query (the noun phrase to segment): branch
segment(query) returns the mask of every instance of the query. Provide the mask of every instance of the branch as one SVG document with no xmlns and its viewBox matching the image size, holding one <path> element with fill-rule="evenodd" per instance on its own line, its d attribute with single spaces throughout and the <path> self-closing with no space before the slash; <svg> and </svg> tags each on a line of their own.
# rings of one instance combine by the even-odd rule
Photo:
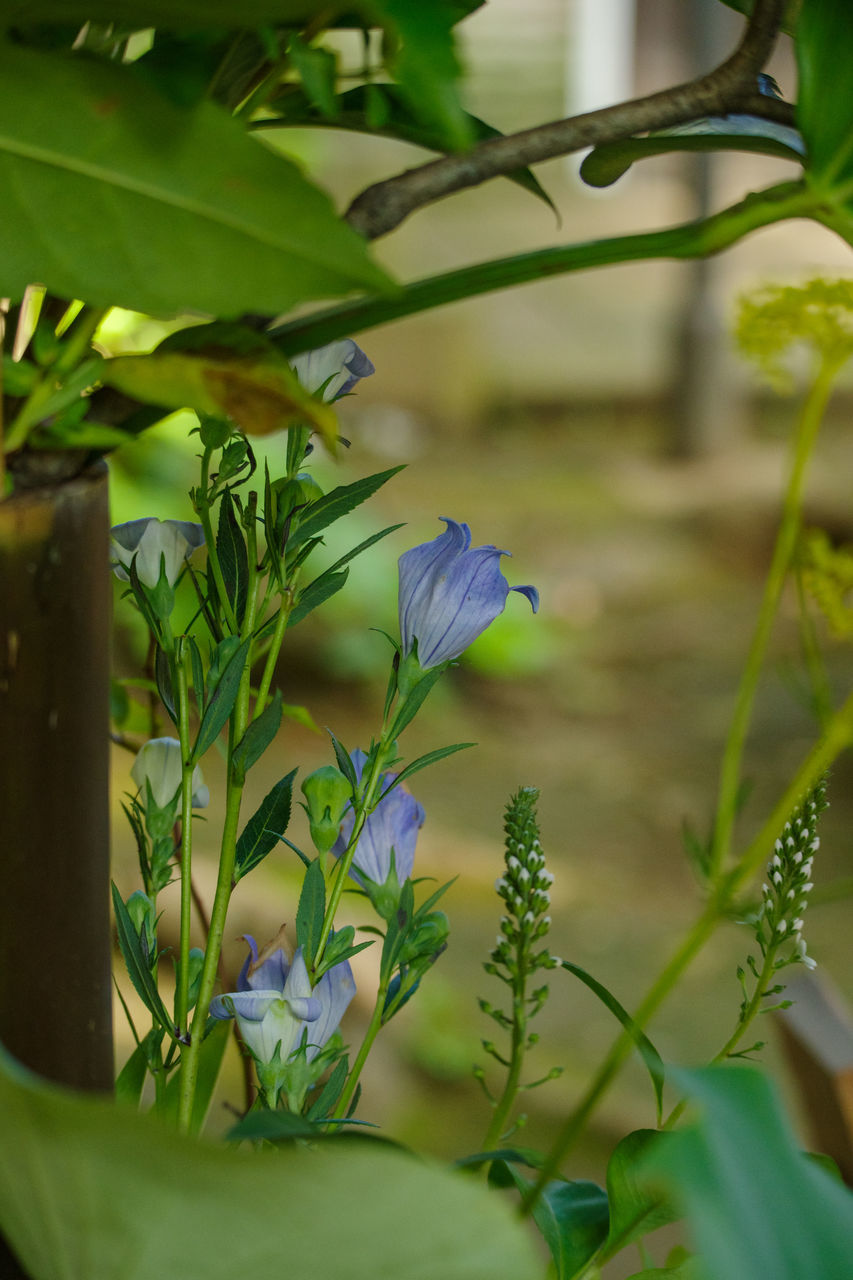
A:
<svg viewBox="0 0 853 1280">
<path fill-rule="evenodd" d="M 345 215 L 347 222 L 370 241 L 396 228 L 410 213 L 449 194 L 548 159 L 644 132 L 674 127 L 702 117 L 746 112 L 788 124 L 792 122 L 790 105 L 756 92 L 756 77 L 772 51 L 781 23 L 784 0 L 757 0 L 743 37 L 736 51 L 714 71 L 691 82 L 624 103 L 483 142 L 466 153 L 450 155 L 371 186 L 356 197 Z"/>
</svg>

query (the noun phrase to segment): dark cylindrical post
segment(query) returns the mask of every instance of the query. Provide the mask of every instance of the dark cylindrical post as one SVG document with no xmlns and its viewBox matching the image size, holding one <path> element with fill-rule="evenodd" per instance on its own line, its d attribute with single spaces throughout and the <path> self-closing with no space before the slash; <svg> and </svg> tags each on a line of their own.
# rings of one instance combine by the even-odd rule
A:
<svg viewBox="0 0 853 1280">
<path fill-rule="evenodd" d="M 62 484 L 21 491 L 0 503 L 0 1040 L 15 1057 L 42 1076 L 82 1089 L 111 1090 L 113 1082 L 110 973 L 108 743 L 110 586 L 107 559 L 108 512 L 106 467 L 102 466 Z"/>
</svg>

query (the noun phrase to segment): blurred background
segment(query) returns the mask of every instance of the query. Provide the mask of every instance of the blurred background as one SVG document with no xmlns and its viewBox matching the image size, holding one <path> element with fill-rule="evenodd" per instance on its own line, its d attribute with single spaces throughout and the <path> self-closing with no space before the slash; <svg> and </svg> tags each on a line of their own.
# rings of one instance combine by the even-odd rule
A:
<svg viewBox="0 0 853 1280">
<path fill-rule="evenodd" d="M 444 903 L 452 922 L 451 943 L 412 1002 L 380 1040 L 366 1072 L 360 1115 L 421 1148 L 452 1155 L 479 1149 L 490 1113 L 470 1073 L 494 1027 L 478 1010 L 476 997 L 502 994 L 482 970 L 500 914 L 493 885 L 502 868 L 502 806 L 519 785 L 539 786 L 543 844 L 554 874 L 551 949 L 587 969 L 633 1009 L 699 910 L 701 898 L 682 845 L 684 823 L 705 835 L 715 799 L 719 759 L 772 545 L 788 439 L 799 400 L 773 394 L 735 353 L 730 337 L 738 294 L 762 284 L 850 274 L 850 248 L 810 223 L 789 223 L 757 233 L 713 263 L 649 263 L 581 273 L 453 305 L 357 337 L 377 369 L 340 408 L 342 431 L 352 444 L 338 463 L 317 452 L 313 471 L 325 489 L 402 462 L 408 465 L 376 498 L 335 526 L 328 540 L 328 561 L 388 523 L 407 525 L 354 563 L 346 589 L 292 633 L 278 673 L 285 702 L 305 707 L 318 730 L 293 720 L 250 777 L 246 816 L 278 778 L 299 763 L 304 773 L 331 759 L 325 725 L 349 747 L 365 746 L 380 721 L 390 648 L 374 628 L 396 631 L 396 559 L 405 548 L 436 536 L 441 514 L 470 523 L 475 544 L 492 542 L 513 552 L 503 567 L 510 583 L 536 583 L 543 601 L 536 619 L 519 596 L 435 691 L 402 743 L 408 757 L 456 740 L 479 744 L 412 780 L 426 813 L 416 871 L 440 882 L 458 876 Z M 743 21 L 714 0 L 492 0 L 462 25 L 471 111 L 508 132 L 675 83 L 715 64 L 736 42 Z M 676 224 L 793 174 L 786 162 L 741 155 L 702 162 L 688 156 L 644 161 L 608 192 L 592 192 L 577 179 L 578 156 L 536 169 L 560 214 L 505 180 L 417 213 L 376 249 L 380 259 L 405 281 L 508 253 Z M 745 768 L 752 788 L 737 834 L 753 832 L 816 735 L 799 665 L 794 596 L 785 601 L 758 704 Z M 517 1141 L 544 1145 L 611 1043 L 617 1025 L 588 991 L 565 973 L 554 975 L 529 1078 L 562 1064 L 563 1077 L 526 1096 L 530 1120 Z M 751 934 L 732 923 L 700 956 L 649 1032 L 666 1060 L 688 1064 L 706 1061 L 730 1034 L 741 997 L 734 970 L 750 950 Z M 853 998 L 850 932 L 850 767 L 845 759 L 834 770 L 815 881 L 805 938 L 823 969 Z M 193 518 L 184 493 L 195 480 L 188 418 L 176 417 L 113 456 L 114 520 L 149 516 Z M 343 208 L 363 186 L 427 158 L 403 143 L 308 130 L 266 137 L 304 162 Z M 849 377 L 832 404 L 809 483 L 808 514 L 842 542 L 853 541 Z M 242 962 L 244 931 L 264 941 L 295 916 L 298 861 L 284 846 L 236 892 L 228 930 L 232 971 Z M 655 1123 L 651 1089 L 642 1067 L 632 1063 L 611 1092 L 567 1174 L 600 1179 L 612 1144 L 628 1129 Z M 136 887 L 133 846 L 120 809 L 131 757 L 115 748 L 115 874 L 125 893 Z M 198 825 L 200 891 L 210 900 L 221 777 L 210 753 L 211 821 Z M 116 350 L 149 348 L 162 330 L 137 316 L 115 315 L 107 340 Z M 343 1028 L 354 1047 L 369 1013 L 375 958 L 369 950 L 356 959 L 360 992 Z M 145 646 L 121 603 L 115 662 L 128 675 Z M 851 687 L 851 651 L 828 640 L 831 675 L 839 695 Z M 795 69 L 784 41 L 770 68 L 788 100 L 796 95 Z M 223 1099 L 240 1104 L 239 1065 L 235 1050 Z M 769 1019 L 764 1058 L 786 1079 Z M 283 461 L 284 439 L 265 441 L 271 468 Z M 370 922 L 359 898 L 346 906 L 354 924 Z M 211 1123 L 225 1129 L 231 1118 L 218 1099 Z M 299 844 L 305 831 L 298 811 L 290 834 Z"/>
</svg>

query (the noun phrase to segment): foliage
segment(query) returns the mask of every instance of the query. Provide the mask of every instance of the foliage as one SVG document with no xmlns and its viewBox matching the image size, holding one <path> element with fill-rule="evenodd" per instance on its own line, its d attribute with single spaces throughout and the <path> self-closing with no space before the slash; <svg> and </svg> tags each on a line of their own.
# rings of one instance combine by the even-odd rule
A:
<svg viewBox="0 0 853 1280">
<path fill-rule="evenodd" d="M 853 51 L 843 0 L 807 0 L 784 10 L 800 68 L 796 108 L 758 90 L 783 11 L 777 0 L 735 5 L 753 13 L 738 57 L 692 85 L 505 139 L 464 110 L 455 27 L 475 6 L 463 0 L 37 0 L 7 5 L 0 20 L 0 199 L 5 213 L 1 276 L 9 300 L 3 360 L 4 494 L 41 477 L 41 454 L 60 459 L 60 479 L 179 408 L 193 410 L 199 470 L 189 497 L 198 523 L 136 519 L 115 532 L 113 566 L 151 639 L 143 682 L 150 719 L 125 808 L 139 856 L 140 887 L 127 897 L 113 889 L 117 937 L 128 975 L 151 1025 L 130 1025 L 137 1045 L 116 1084 L 122 1105 L 77 1097 L 34 1080 L 0 1051 L 0 1225 L 34 1278 L 182 1275 L 531 1276 L 540 1272 L 527 1229 L 514 1215 L 511 1197 L 539 1229 L 559 1280 L 592 1275 L 632 1241 L 642 1245 L 643 1275 L 841 1277 L 849 1255 L 851 1196 L 796 1151 L 760 1076 L 716 1066 L 698 1074 L 668 1070 L 645 1029 L 717 925 L 737 914 L 750 927 L 759 953 L 739 972 L 743 995 L 732 1034 L 712 1062 L 756 1051 L 739 1048 L 752 1021 L 780 992 L 777 970 L 811 962 L 801 937 L 826 770 L 853 737 L 853 694 L 837 709 L 824 703 L 819 736 L 757 832 L 742 848 L 735 828 L 743 794 L 743 750 L 781 592 L 794 568 L 833 617 L 842 616 L 848 563 L 800 528 L 806 470 L 837 373 L 851 356 L 849 283 L 773 289 L 746 301 L 739 334 L 745 350 L 778 375 L 782 354 L 807 341 L 816 357 L 795 433 L 783 512 L 751 646 L 739 685 L 708 844 L 696 842 L 704 899 L 677 950 L 630 1013 L 600 980 L 546 947 L 550 877 L 539 839 L 535 787 L 521 787 L 507 810 L 500 924 L 486 967 L 510 1003 L 481 1005 L 510 1047 L 483 1041 L 505 1084 L 493 1095 L 481 1151 L 440 1171 L 366 1134 L 359 1113 L 361 1078 L 377 1038 L 427 981 L 448 943 L 447 884 L 427 892 L 412 874 L 423 811 L 401 787 L 469 744 L 439 745 L 407 762 L 400 739 L 450 666 L 505 608 L 511 589 L 538 603 L 535 587 L 509 588 L 493 545 L 472 547 L 469 526 L 447 518 L 447 532 L 400 557 L 399 640 L 392 636 L 386 698 L 365 749 L 350 750 L 331 732 L 329 763 L 302 782 L 311 846 L 298 849 L 289 836 L 296 767 L 245 810 L 254 770 L 291 712 L 274 685 L 290 630 L 345 587 L 350 563 L 392 530 L 379 529 L 318 570 L 315 555 L 331 528 L 393 479 L 397 467 L 324 492 L 311 470 L 312 435 L 333 455 L 339 444 L 333 400 L 374 370 L 347 334 L 454 299 L 534 277 L 642 258 L 716 253 L 764 224 L 809 216 L 853 243 L 853 90 L 842 83 L 829 101 L 824 87 Z M 366 244 L 439 195 L 506 175 L 548 199 L 528 166 L 550 156 L 594 146 L 582 170 L 595 185 L 614 181 L 644 154 L 724 146 L 783 155 L 798 167 L 790 179 L 697 223 L 465 268 L 398 287 L 373 260 Z M 569 971 L 596 994 L 622 1030 L 545 1152 L 511 1147 L 518 1094 L 552 1079 L 524 1080 L 531 1024 L 551 994 L 541 970 Z M 363 191 L 341 218 L 326 194 L 267 141 L 293 124 L 389 134 L 443 153 L 441 160 Z M 233 990 L 218 992 L 220 955 L 234 887 L 275 851 L 295 855 L 302 889 L 286 913 L 296 922 L 264 945 L 246 935 L 249 953 Z M 611 1155 L 605 1188 L 566 1175 L 575 1145 L 620 1067 L 635 1049 L 654 1083 L 658 1128 L 626 1134 Z M 226 762 L 217 882 L 201 948 L 192 946 L 195 815 L 206 795 L 201 760 L 218 749 Z M 233 1018 L 247 1058 L 247 1087 L 232 1142 L 255 1142 L 264 1153 L 213 1147 L 198 1138 Z M 111 354 L 98 339 L 106 314 L 116 305 L 181 318 L 153 352 Z M 355 987 L 350 960 L 371 946 L 376 958 L 373 1006 L 361 1045 L 344 1044 L 343 1018 Z M 678 1214 L 683 1199 L 700 1258 L 680 1252 L 656 1269 L 642 1242 Z M 180 881 L 174 1001 L 163 998 L 160 896 L 172 879 Z M 251 437 L 287 430 L 283 465 L 259 467 Z M 346 887 L 375 922 L 356 930 L 337 918 Z M 766 872 L 758 908 L 743 910 L 744 894 Z M 194 594 L 186 620 L 175 609 L 181 582 Z M 704 1118 L 676 1130 L 691 1100 L 699 1101 Z M 305 315 L 304 304 L 359 295 Z"/>
</svg>

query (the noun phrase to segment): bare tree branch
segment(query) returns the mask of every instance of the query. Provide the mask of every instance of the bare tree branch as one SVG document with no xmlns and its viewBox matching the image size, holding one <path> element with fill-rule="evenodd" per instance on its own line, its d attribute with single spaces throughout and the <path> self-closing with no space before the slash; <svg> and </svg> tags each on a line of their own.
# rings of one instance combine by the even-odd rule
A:
<svg viewBox="0 0 853 1280">
<path fill-rule="evenodd" d="M 720 66 L 702 78 L 635 100 L 486 141 L 464 153 L 449 155 L 371 186 L 354 199 L 345 216 L 347 221 L 370 241 L 394 229 L 413 211 L 452 193 L 545 160 L 643 132 L 674 127 L 703 117 L 740 113 L 753 114 L 785 124 L 793 123 L 790 105 L 757 92 L 756 77 L 772 52 L 782 19 L 784 0 L 757 0 L 740 45 Z"/>
</svg>

